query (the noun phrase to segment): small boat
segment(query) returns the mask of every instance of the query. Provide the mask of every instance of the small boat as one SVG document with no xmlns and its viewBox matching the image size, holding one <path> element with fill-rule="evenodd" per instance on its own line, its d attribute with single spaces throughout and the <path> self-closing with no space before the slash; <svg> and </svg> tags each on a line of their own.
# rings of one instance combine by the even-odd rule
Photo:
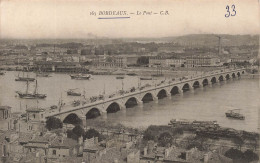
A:
<svg viewBox="0 0 260 163">
<path fill-rule="evenodd" d="M 157 77 L 161 77 L 165 75 L 161 74 L 153 74 L 150 76 Z"/>
<path fill-rule="evenodd" d="M 16 93 L 18 94 L 20 98 L 27 99 L 43 99 L 47 97 L 46 94 L 39 94 L 38 92 L 37 85 L 37 81 L 36 79 L 36 84 L 35 89 L 33 93 L 30 93 L 28 92 L 29 84 L 27 80 L 27 86 L 26 91 L 25 93 L 17 91 Z"/>
<path fill-rule="evenodd" d="M 6 73 L 4 72 L 0 72 L 0 75 L 4 75 Z"/>
<path fill-rule="evenodd" d="M 124 79 L 124 76 L 117 76 L 116 79 Z"/>
<path fill-rule="evenodd" d="M 71 79 L 82 80 L 87 80 L 91 78 L 91 75 L 89 74 L 84 75 L 82 74 L 79 74 L 75 75 L 70 75 Z"/>
<path fill-rule="evenodd" d="M 79 93 L 74 91 L 75 89 L 70 89 L 67 91 L 67 94 L 68 96 L 81 96 L 81 93 Z M 77 88 L 76 88 L 77 89 Z"/>
<path fill-rule="evenodd" d="M 28 76 L 28 73 L 26 78 L 24 75 L 24 71 L 23 73 L 23 74 L 22 78 L 19 73 L 18 76 L 15 80 L 16 81 L 34 81 L 35 79 L 36 78 L 32 78 Z"/>
<path fill-rule="evenodd" d="M 133 73 L 129 73 L 126 75 L 132 76 L 136 76 L 138 74 Z"/>
<path fill-rule="evenodd" d="M 246 119 L 244 118 L 246 117 L 238 112 L 235 111 L 237 110 L 241 110 L 239 109 L 231 109 L 233 110 L 229 110 L 225 113 L 226 117 L 231 118 L 242 120 Z"/>
<path fill-rule="evenodd" d="M 48 73 L 44 73 L 40 72 L 42 73 L 37 73 L 36 76 L 39 77 L 51 77 Z"/>
<path fill-rule="evenodd" d="M 150 77 L 140 77 L 140 80 L 152 80 L 152 78 Z"/>
<path fill-rule="evenodd" d="M 80 105 L 80 101 L 78 100 L 74 100 L 73 103 L 74 108 L 75 107 Z"/>
<path fill-rule="evenodd" d="M 52 105 L 50 108 L 51 110 L 56 109 L 59 107 L 56 105 Z"/>
</svg>

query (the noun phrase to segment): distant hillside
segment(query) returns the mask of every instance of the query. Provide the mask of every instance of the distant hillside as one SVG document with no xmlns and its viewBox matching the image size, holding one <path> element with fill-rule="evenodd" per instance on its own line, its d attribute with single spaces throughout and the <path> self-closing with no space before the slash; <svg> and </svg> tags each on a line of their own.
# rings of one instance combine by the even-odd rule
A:
<svg viewBox="0 0 260 163">
<path fill-rule="evenodd" d="M 169 41 L 187 43 L 195 43 L 207 45 L 218 45 L 218 37 L 216 36 L 220 36 L 221 38 L 221 43 L 223 46 L 228 45 L 228 46 L 233 45 L 233 46 L 250 45 L 256 45 L 259 43 L 258 40 L 259 36 L 255 35 L 254 36 L 248 35 L 220 35 L 206 34 L 200 35 L 202 34 L 198 34 L 194 35 L 189 35 L 172 38 L 164 38 L 167 39 Z"/>
<path fill-rule="evenodd" d="M 225 35 L 207 34 L 190 34 L 192 35 L 187 35 L 175 37 L 152 38 L 137 38 L 125 39 L 123 40 L 132 41 L 141 41 L 146 42 L 150 41 L 159 42 L 173 42 L 185 44 L 190 45 L 188 44 L 207 45 L 211 46 L 218 45 L 218 37 L 216 36 L 220 36 L 221 38 L 221 44 L 224 46 L 232 46 L 251 45 L 258 45 L 259 43 L 259 36 L 257 35 Z"/>
</svg>

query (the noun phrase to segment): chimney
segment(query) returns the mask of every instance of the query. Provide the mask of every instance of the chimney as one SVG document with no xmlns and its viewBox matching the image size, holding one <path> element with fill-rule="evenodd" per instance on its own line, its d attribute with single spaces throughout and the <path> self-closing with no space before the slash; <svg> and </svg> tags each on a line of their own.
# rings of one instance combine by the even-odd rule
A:
<svg viewBox="0 0 260 163">
<path fill-rule="evenodd" d="M 98 137 L 95 137 L 94 139 L 94 143 L 97 144 L 98 144 Z"/>
<path fill-rule="evenodd" d="M 169 157 L 169 155 L 173 148 L 171 147 L 167 148 L 166 148 L 164 152 L 164 156 L 165 158 Z"/>
<path fill-rule="evenodd" d="M 189 161 L 193 152 L 189 151 L 187 151 L 186 154 L 186 161 Z"/>
<path fill-rule="evenodd" d="M 83 136 L 80 136 L 78 139 L 78 143 L 79 145 L 83 144 Z"/>
<path fill-rule="evenodd" d="M 207 153 L 208 154 L 204 154 L 204 163 L 208 163 L 209 159 L 209 154 Z"/>
<path fill-rule="evenodd" d="M 147 154 L 147 147 L 145 147 L 144 150 L 144 156 L 148 155 Z"/>
</svg>

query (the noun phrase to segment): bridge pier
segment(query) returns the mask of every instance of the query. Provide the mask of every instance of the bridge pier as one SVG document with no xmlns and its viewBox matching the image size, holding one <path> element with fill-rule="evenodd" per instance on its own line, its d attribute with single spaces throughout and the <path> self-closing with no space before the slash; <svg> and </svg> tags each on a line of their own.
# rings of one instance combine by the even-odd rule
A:
<svg viewBox="0 0 260 163">
<path fill-rule="evenodd" d="M 194 87 L 190 87 L 189 90 L 190 88 L 190 92 L 194 93 Z"/>
<path fill-rule="evenodd" d="M 86 116 L 83 115 L 79 117 L 82 121 L 82 125 L 85 126 L 86 126 Z"/>
<path fill-rule="evenodd" d="M 183 90 L 179 90 L 179 94 L 182 95 L 183 95 Z"/>
<path fill-rule="evenodd" d="M 158 97 L 153 97 L 153 101 L 158 101 Z"/>
<path fill-rule="evenodd" d="M 171 99 L 171 95 L 172 97 L 171 93 L 168 93 L 167 91 L 166 95 L 168 99 Z"/>
<path fill-rule="evenodd" d="M 123 106 L 120 106 L 120 110 L 126 110 L 126 106 L 125 105 L 121 105 Z"/>
<path fill-rule="evenodd" d="M 137 101 L 137 105 L 143 105 L 143 101 L 139 100 Z"/>
</svg>

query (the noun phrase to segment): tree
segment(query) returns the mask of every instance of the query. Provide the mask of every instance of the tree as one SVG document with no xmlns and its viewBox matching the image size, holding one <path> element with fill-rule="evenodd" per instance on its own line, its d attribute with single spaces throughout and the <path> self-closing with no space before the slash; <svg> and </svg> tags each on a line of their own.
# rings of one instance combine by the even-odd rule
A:
<svg viewBox="0 0 260 163">
<path fill-rule="evenodd" d="M 49 117 L 46 122 L 46 126 L 45 127 L 49 130 L 51 130 L 61 128 L 63 127 L 63 124 L 60 119 L 59 119 L 55 117 Z"/>
<path fill-rule="evenodd" d="M 67 133 L 67 137 L 70 138 L 75 139 L 73 140 L 78 140 L 78 137 L 75 133 L 74 134 L 72 130 L 67 130 L 66 133 Z"/>
<path fill-rule="evenodd" d="M 98 137 L 98 138 L 100 142 L 103 138 L 103 137 L 97 130 L 93 129 L 89 129 L 84 135 L 83 138 L 85 139 L 83 140 L 93 138 L 94 137 Z"/>
<path fill-rule="evenodd" d="M 234 136 L 233 141 L 237 146 L 238 144 L 239 149 L 241 150 L 242 145 L 244 144 L 244 140 L 240 137 L 235 137 Z"/>
<path fill-rule="evenodd" d="M 247 162 L 255 161 L 259 160 L 259 156 L 251 150 L 246 150 L 248 151 L 245 151 L 243 155 L 243 159 Z"/>
<path fill-rule="evenodd" d="M 172 135 L 168 132 L 163 132 L 163 133 L 159 135 L 158 141 L 159 145 L 164 147 L 170 144 L 171 146 L 172 142 Z"/>
<path fill-rule="evenodd" d="M 233 148 L 229 149 L 227 152 L 226 150 L 225 156 L 234 160 L 238 160 L 242 158 L 243 154 L 240 150 L 234 149 Z"/>
<path fill-rule="evenodd" d="M 85 132 L 83 128 L 81 127 L 83 126 L 77 125 L 72 129 L 73 134 L 74 133 L 79 139 L 79 137 L 84 136 Z"/>
<path fill-rule="evenodd" d="M 137 60 L 137 64 L 141 65 L 145 65 L 149 64 L 149 57 L 143 56 L 139 57 Z"/>
<path fill-rule="evenodd" d="M 151 140 L 155 141 L 156 139 L 156 138 L 152 131 L 148 130 L 147 129 L 144 133 L 143 138 L 143 140 L 147 141 Z"/>
</svg>

